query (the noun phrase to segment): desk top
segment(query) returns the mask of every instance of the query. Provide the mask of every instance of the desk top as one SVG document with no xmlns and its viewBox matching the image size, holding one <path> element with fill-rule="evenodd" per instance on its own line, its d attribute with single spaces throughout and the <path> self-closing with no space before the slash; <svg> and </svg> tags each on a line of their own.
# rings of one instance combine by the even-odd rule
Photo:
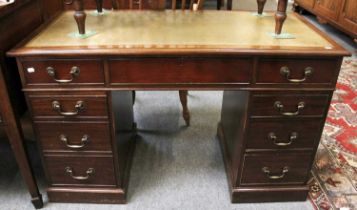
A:
<svg viewBox="0 0 357 210">
<path fill-rule="evenodd" d="M 265 17 L 257 17 L 250 12 L 236 11 L 212 11 L 208 10 L 195 12 L 189 11 L 167 11 L 112 11 L 103 16 L 94 16 L 87 13 L 86 29 L 97 31 L 96 35 L 83 39 L 70 37 L 69 34 L 77 31 L 77 27 L 73 17 L 73 12 L 65 12 L 52 22 L 41 30 L 26 43 L 17 49 L 9 53 L 10 55 L 67 53 L 110 54 L 177 53 L 195 52 L 200 53 L 231 53 L 256 52 L 283 53 L 342 54 L 347 53 L 333 41 L 323 34 L 315 29 L 303 19 L 294 14 L 289 14 L 283 28 L 283 33 L 288 33 L 294 35 L 295 39 L 275 39 L 270 35 L 274 30 L 275 23 L 274 14 L 270 13 Z"/>
</svg>

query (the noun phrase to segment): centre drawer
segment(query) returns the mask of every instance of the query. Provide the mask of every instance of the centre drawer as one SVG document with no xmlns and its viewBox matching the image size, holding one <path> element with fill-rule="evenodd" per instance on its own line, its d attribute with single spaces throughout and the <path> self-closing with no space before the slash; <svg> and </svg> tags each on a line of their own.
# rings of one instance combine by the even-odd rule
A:
<svg viewBox="0 0 357 210">
<path fill-rule="evenodd" d="M 79 93 L 69 93 L 60 95 L 56 93 L 48 94 L 37 94 L 29 95 L 29 102 L 31 106 L 34 118 L 62 118 L 66 119 L 97 118 L 108 119 L 107 103 L 107 99 L 105 94 L 100 94 L 98 95 L 94 93 L 91 95 L 82 95 Z"/>
<path fill-rule="evenodd" d="M 252 106 L 250 114 L 252 116 L 260 116 L 283 117 L 287 117 L 291 118 L 304 116 L 308 116 L 323 117 L 327 110 L 329 104 L 330 94 L 315 94 L 311 93 L 299 94 L 262 94 L 254 94 L 252 97 Z"/>
<path fill-rule="evenodd" d="M 35 123 L 39 138 L 42 150 L 46 152 L 61 151 L 82 151 L 86 152 L 101 151 L 112 152 L 111 143 L 109 122 L 77 122 L 73 121 L 57 122 L 49 122 L 43 121 L 41 122 L 37 122 Z"/>
<path fill-rule="evenodd" d="M 244 162 L 240 184 L 243 185 L 272 185 L 295 184 L 303 184 L 307 181 L 311 163 L 312 159 L 311 153 L 274 153 L 264 154 L 260 153 L 258 154 L 245 154 L 244 158 Z"/>
<path fill-rule="evenodd" d="M 113 157 L 109 155 L 84 155 L 80 156 L 70 155 L 62 156 L 64 155 L 45 155 L 45 166 L 47 170 L 47 174 L 51 184 L 54 186 L 68 185 L 91 186 L 116 186 L 116 179 L 114 170 L 114 166 Z"/>
<path fill-rule="evenodd" d="M 153 84 L 158 83 L 162 84 L 193 83 L 243 83 L 245 84 L 250 83 L 253 64 L 252 59 L 244 58 L 131 58 L 133 59 L 109 60 L 110 84 L 122 83 Z"/>
<path fill-rule="evenodd" d="M 31 85 L 82 85 L 86 84 L 89 85 L 93 85 L 104 84 L 105 80 L 104 77 L 103 64 L 101 60 L 91 59 L 73 60 L 75 59 L 51 59 L 49 60 L 26 60 L 22 62 L 23 72 L 25 79 L 26 84 Z"/>
</svg>

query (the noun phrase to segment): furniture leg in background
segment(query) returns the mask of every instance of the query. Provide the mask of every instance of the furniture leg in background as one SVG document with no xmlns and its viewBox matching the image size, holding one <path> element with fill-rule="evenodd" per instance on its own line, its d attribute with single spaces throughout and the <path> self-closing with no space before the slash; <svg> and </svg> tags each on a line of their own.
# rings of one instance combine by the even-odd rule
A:
<svg viewBox="0 0 357 210">
<path fill-rule="evenodd" d="M 22 1 L 16 0 L 11 5 L 0 7 L 0 31 L 1 29 L 0 42 L 0 120 L 1 118 L 0 126 L 2 126 L 12 149 L 21 174 L 31 196 L 33 205 L 37 208 L 41 208 L 43 205 L 42 197 L 39 191 L 29 162 L 28 155 L 24 147 L 24 139 L 22 129 L 20 123 L 20 117 L 26 109 L 25 100 L 21 91 L 21 84 L 19 76 L 16 72 L 17 68 L 15 60 L 11 59 L 5 57 L 6 52 L 13 47 L 43 23 L 42 8 L 39 7 L 40 1 L 36 0 Z"/>
<path fill-rule="evenodd" d="M 232 0 L 227 0 L 227 10 L 232 10 Z"/>
<path fill-rule="evenodd" d="M 183 109 L 182 114 L 187 126 L 191 125 L 190 124 L 190 115 L 187 104 L 187 99 L 188 91 L 186 90 L 179 90 L 180 102 L 181 100 L 182 107 Z"/>
<path fill-rule="evenodd" d="M 74 17 L 78 25 L 78 29 L 80 34 L 85 34 L 85 27 L 86 13 L 84 11 L 83 0 L 74 0 L 74 2 L 75 12 Z"/>
<path fill-rule="evenodd" d="M 98 13 L 102 13 L 103 11 L 103 0 L 95 0 L 96 2 L 97 9 Z"/>
<path fill-rule="evenodd" d="M 85 28 L 86 13 L 84 11 L 84 7 L 83 0 L 71 0 L 64 2 L 68 5 L 72 4 L 74 5 L 75 15 L 74 13 L 74 18 L 77 24 L 78 28 L 79 34 L 83 35 L 86 33 Z M 98 7 L 98 3 L 101 1 L 96 1 Z"/>
<path fill-rule="evenodd" d="M 42 196 L 39 192 L 30 164 L 28 160 L 28 156 L 24 147 L 24 142 L 23 134 L 21 128 L 20 123 L 13 110 L 10 101 L 2 71 L 0 66 L 0 90 L 1 106 L 0 104 L 2 119 L 1 125 L 3 123 L 5 131 L 7 135 L 12 149 L 19 167 L 19 170 L 27 186 L 32 199 L 31 200 L 35 208 L 43 208 L 43 203 Z"/>
<path fill-rule="evenodd" d="M 261 15 L 263 14 L 264 8 L 265 5 L 267 0 L 257 0 L 258 8 L 258 14 Z"/>
<path fill-rule="evenodd" d="M 288 0 L 279 0 L 278 3 L 278 7 L 275 16 L 276 23 L 275 28 L 275 34 L 280 35 L 278 34 L 282 34 L 281 33 L 284 22 L 285 21 L 287 17 L 286 13 L 288 2 Z"/>
<path fill-rule="evenodd" d="M 222 6 L 224 6 L 225 3 L 224 0 L 217 0 L 217 10 L 220 10 Z"/>
<path fill-rule="evenodd" d="M 103 5 L 103 0 L 95 0 L 96 6 L 96 10 L 97 8 L 98 13 L 102 13 L 103 11 L 104 3 Z M 117 0 L 111 0 L 110 2 L 112 7 L 110 8 L 115 9 L 119 9 L 119 4 Z M 87 9 L 86 5 L 84 5 L 84 8 Z"/>
</svg>

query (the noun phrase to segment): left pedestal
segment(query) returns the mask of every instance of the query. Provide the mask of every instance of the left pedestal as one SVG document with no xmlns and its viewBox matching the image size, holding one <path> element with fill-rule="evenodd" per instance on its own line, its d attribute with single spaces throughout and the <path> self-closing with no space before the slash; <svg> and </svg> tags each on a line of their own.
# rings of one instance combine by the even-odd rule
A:
<svg viewBox="0 0 357 210">
<path fill-rule="evenodd" d="M 131 92 L 121 92 L 117 94 L 102 92 L 60 91 L 62 92 L 45 92 L 27 93 L 27 98 L 31 108 L 35 127 L 43 157 L 43 163 L 48 181 L 50 186 L 47 190 L 50 202 L 74 202 L 97 203 L 126 203 L 126 197 L 131 160 L 135 145 L 135 130 L 132 119 L 132 111 Z M 112 106 L 120 106 L 116 112 L 112 112 Z M 118 118 L 124 114 L 118 112 L 126 112 L 126 118 Z"/>
<path fill-rule="evenodd" d="M 28 104 L 30 109 L 46 175 L 49 184 L 48 193 L 49 201 L 54 202 L 116 203 L 126 203 L 126 199 L 130 167 L 135 145 L 136 130 L 133 121 L 132 91 L 122 91 L 112 92 L 103 90 L 105 82 L 104 75 L 104 66 L 102 60 L 92 59 L 52 59 L 34 60 L 30 58 L 23 58 L 18 60 L 18 64 Z"/>
</svg>

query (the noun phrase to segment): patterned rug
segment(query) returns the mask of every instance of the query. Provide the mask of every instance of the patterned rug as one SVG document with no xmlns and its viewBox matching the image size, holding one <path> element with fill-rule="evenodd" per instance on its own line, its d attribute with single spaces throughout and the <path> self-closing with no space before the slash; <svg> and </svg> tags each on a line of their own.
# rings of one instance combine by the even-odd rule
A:
<svg viewBox="0 0 357 210">
<path fill-rule="evenodd" d="M 339 77 L 337 87 L 333 97 L 320 144 L 317 153 L 311 176 L 309 197 L 313 205 L 319 210 L 339 209 L 344 210 L 353 209 L 357 209 L 357 59 L 346 58 L 343 63 Z"/>
</svg>

